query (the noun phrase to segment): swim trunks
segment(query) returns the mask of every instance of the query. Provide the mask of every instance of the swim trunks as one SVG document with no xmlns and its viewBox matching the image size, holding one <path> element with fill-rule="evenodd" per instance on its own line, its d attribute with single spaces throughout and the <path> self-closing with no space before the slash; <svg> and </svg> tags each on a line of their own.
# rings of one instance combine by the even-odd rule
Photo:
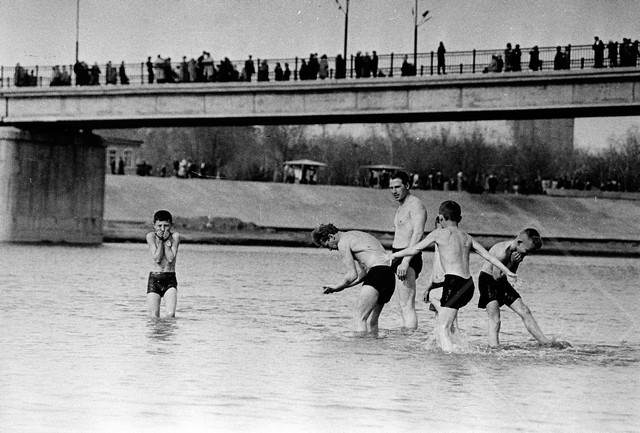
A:
<svg viewBox="0 0 640 433">
<path fill-rule="evenodd" d="M 422 255 L 423 254 L 419 253 L 412 257 L 409 263 L 410 268 L 414 269 L 415 274 L 415 278 L 417 279 L 423 267 Z M 391 267 L 395 273 L 402 260 L 403 259 L 396 259 L 392 261 Z M 402 250 L 405 248 L 392 248 L 392 252 L 397 252 Z"/>
<path fill-rule="evenodd" d="M 151 293 L 155 293 L 162 297 L 171 288 L 175 288 L 177 291 L 178 285 L 175 272 L 150 272 L 148 282 L 147 290 L 147 294 Z"/>
<path fill-rule="evenodd" d="M 379 305 L 385 304 L 389 302 L 395 290 L 395 273 L 391 266 L 384 265 L 379 265 L 371 268 L 361 283 L 364 285 L 369 285 L 378 291 L 379 295 L 377 303 Z"/>
<path fill-rule="evenodd" d="M 485 309 L 488 303 L 492 301 L 498 301 L 499 306 L 505 305 L 509 306 L 520 297 L 519 293 L 514 289 L 505 276 L 495 280 L 492 275 L 485 272 L 480 272 L 478 279 L 478 286 L 480 294 L 480 298 L 478 304 L 478 308 Z"/>
<path fill-rule="evenodd" d="M 465 279 L 459 276 L 450 274 L 446 274 L 445 277 L 441 302 L 441 306 L 455 309 L 459 309 L 465 306 L 472 299 L 475 287 L 472 278 Z"/>
</svg>

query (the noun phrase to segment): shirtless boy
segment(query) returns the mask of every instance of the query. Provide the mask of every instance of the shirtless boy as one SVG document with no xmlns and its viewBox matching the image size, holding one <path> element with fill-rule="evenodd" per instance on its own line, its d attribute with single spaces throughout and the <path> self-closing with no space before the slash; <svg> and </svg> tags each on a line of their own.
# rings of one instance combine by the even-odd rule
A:
<svg viewBox="0 0 640 433">
<path fill-rule="evenodd" d="M 161 300 L 164 296 L 165 302 L 166 316 L 175 317 L 177 301 L 177 282 L 175 270 L 175 266 L 180 239 L 179 233 L 172 233 L 171 229 L 173 225 L 171 213 L 165 210 L 160 210 L 154 214 L 154 231 L 147 234 L 146 238 L 150 253 L 154 263 L 148 279 L 147 292 L 147 309 L 150 316 L 159 318 Z"/>
<path fill-rule="evenodd" d="M 408 173 L 401 171 L 397 171 L 392 174 L 389 187 L 394 198 L 399 205 L 394 218 L 395 232 L 392 247 L 394 252 L 413 246 L 419 242 L 424 236 L 424 231 L 427 218 L 427 212 L 426 207 L 422 201 L 410 193 L 410 179 Z M 396 294 L 403 322 L 404 329 L 413 330 L 417 329 L 417 316 L 415 308 L 416 281 L 422 269 L 423 264 L 421 254 L 416 254 L 415 256 L 394 260 L 391 265 L 396 273 Z"/>
<path fill-rule="evenodd" d="M 524 303 L 519 294 L 511 285 L 502 271 L 490 263 L 485 263 L 478 277 L 478 285 L 480 296 L 478 307 L 487 311 L 488 317 L 488 333 L 489 347 L 499 347 L 500 315 L 500 307 L 505 304 L 521 317 L 528 332 L 541 344 L 553 344 L 554 340 L 547 338 L 540 329 L 530 310 Z M 518 234 L 515 239 L 498 243 L 489 250 L 490 254 L 494 256 L 511 271 L 516 272 L 520 264 L 526 256 L 540 249 L 542 245 L 541 237 L 537 230 L 528 228 Z"/>
<path fill-rule="evenodd" d="M 459 309 L 465 306 L 471 300 L 474 290 L 474 284 L 470 274 L 469 265 L 469 258 L 471 251 L 475 251 L 482 257 L 492 263 L 505 273 L 508 277 L 515 278 L 516 275 L 478 243 L 468 234 L 459 229 L 458 225 L 461 220 L 461 208 L 455 201 L 445 201 L 440 205 L 438 219 L 443 228 L 438 228 L 433 231 L 423 240 L 414 246 L 392 254 L 391 258 L 397 258 L 415 255 L 433 244 L 437 246 L 440 257 L 440 261 L 445 274 L 439 313 L 437 318 L 436 329 L 436 337 L 443 351 L 450 353 L 453 349 L 453 343 L 451 339 L 451 330 Z"/>
<path fill-rule="evenodd" d="M 360 231 L 339 231 L 333 224 L 323 224 L 316 228 L 312 233 L 313 240 L 316 245 L 333 250 L 337 250 L 341 253 L 345 269 L 345 274 L 342 280 L 336 284 L 323 286 L 324 294 L 339 292 L 362 282 L 362 286 L 356 305 L 353 321 L 355 336 L 365 336 L 368 331 L 375 336 L 378 332 L 378 322 L 379 316 L 385 304 L 389 302 L 394 292 L 395 286 L 395 278 L 393 270 L 389 265 L 389 260 L 383 247 L 377 239 L 371 235 Z"/>
</svg>

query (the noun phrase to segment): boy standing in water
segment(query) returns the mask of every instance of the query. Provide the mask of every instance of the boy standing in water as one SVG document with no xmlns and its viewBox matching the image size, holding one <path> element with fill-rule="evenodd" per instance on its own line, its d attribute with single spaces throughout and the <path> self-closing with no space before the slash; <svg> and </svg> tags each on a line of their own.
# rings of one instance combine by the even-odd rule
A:
<svg viewBox="0 0 640 433">
<path fill-rule="evenodd" d="M 369 332 L 375 336 L 378 332 L 378 318 L 385 304 L 389 302 L 395 290 L 395 275 L 384 248 L 376 238 L 369 234 L 359 231 L 352 231 L 342 232 L 331 224 L 322 224 L 312 232 L 312 237 L 315 244 L 330 250 L 337 250 L 341 253 L 345 269 L 343 280 L 336 284 L 323 286 L 325 294 L 335 293 L 363 282 L 358 299 L 354 315 L 354 330 L 356 336 L 365 336 L 368 330 L 367 321 L 369 326 Z"/>
<path fill-rule="evenodd" d="M 516 275 L 478 243 L 468 234 L 459 229 L 458 225 L 461 220 L 461 208 L 455 201 L 446 201 L 441 204 L 438 217 L 441 227 L 434 230 L 423 240 L 414 246 L 392 254 L 392 259 L 409 256 L 413 256 L 433 244 L 437 245 L 441 264 L 444 271 L 444 281 L 440 303 L 441 308 L 438 314 L 436 326 L 436 337 L 442 349 L 446 352 L 451 352 L 453 348 L 453 343 L 451 339 L 451 330 L 459 309 L 465 306 L 472 298 L 474 290 L 474 284 L 470 274 L 469 265 L 469 257 L 472 250 L 476 252 L 482 257 L 492 263 L 510 277 L 516 278 Z"/>
<path fill-rule="evenodd" d="M 177 282 L 175 270 L 175 266 L 180 240 L 179 233 L 172 233 L 171 229 L 173 225 L 171 213 L 165 210 L 160 210 L 154 214 L 154 231 L 147 234 L 146 239 L 154 264 L 149 275 L 147 290 L 147 307 L 149 316 L 159 318 L 161 300 L 164 296 L 165 300 L 166 317 L 175 317 L 177 301 Z"/>
<path fill-rule="evenodd" d="M 499 347 L 500 315 L 500 307 L 505 304 L 521 317 L 528 332 L 541 344 L 553 344 L 554 340 L 547 338 L 540 329 L 530 310 L 524 303 L 519 294 L 508 281 L 502 270 L 489 263 L 485 263 L 478 277 L 478 283 L 480 295 L 478 308 L 486 309 L 488 316 L 488 333 L 489 347 Z M 520 264 L 526 256 L 540 249 L 543 244 L 539 232 L 532 228 L 527 228 L 518 234 L 514 240 L 497 243 L 488 252 L 495 257 L 511 271 L 516 272 Z"/>
</svg>

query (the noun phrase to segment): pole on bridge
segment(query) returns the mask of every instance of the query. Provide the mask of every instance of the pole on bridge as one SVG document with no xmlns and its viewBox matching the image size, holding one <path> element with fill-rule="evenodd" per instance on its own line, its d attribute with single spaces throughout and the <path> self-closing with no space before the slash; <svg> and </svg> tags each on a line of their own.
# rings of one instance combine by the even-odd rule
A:
<svg viewBox="0 0 640 433">
<path fill-rule="evenodd" d="M 473 49 L 473 56 L 472 69 L 472 73 L 475 73 L 476 59 L 476 49 Z"/>
<path fill-rule="evenodd" d="M 393 65 L 394 55 L 395 54 L 391 53 L 390 58 L 390 68 L 388 76 L 391 77 L 393 77 Z"/>
</svg>

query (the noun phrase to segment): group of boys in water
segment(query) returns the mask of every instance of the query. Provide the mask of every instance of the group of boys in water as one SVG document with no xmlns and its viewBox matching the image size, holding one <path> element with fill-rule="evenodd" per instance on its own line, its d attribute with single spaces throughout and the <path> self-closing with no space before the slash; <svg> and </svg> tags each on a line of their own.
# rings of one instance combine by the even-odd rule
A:
<svg viewBox="0 0 640 433">
<path fill-rule="evenodd" d="M 537 230 L 530 228 L 523 230 L 512 240 L 497 243 L 488 251 L 468 234 L 457 227 L 461 220 L 461 209 L 458 203 L 448 200 L 440 205 L 433 230 L 424 236 L 427 214 L 426 206 L 420 199 L 410 193 L 410 179 L 407 173 L 398 170 L 391 177 L 389 188 L 398 205 L 394 220 L 395 232 L 391 253 L 387 252 L 378 239 L 370 234 L 357 230 L 341 231 L 332 224 L 322 224 L 311 233 L 315 245 L 340 252 L 345 269 L 344 277 L 337 283 L 323 286 L 325 294 L 335 293 L 362 283 L 352 323 L 356 336 L 378 335 L 378 319 L 384 307 L 395 293 L 400 309 L 404 328 L 409 330 L 418 329 L 417 316 L 415 307 L 416 281 L 422 269 L 421 252 L 433 245 L 435 252 L 430 280 L 424 299 L 436 314 L 435 337 L 444 352 L 454 351 L 453 334 L 457 331 L 457 311 L 471 302 L 475 289 L 469 266 L 470 253 L 474 251 L 486 260 L 477 279 L 480 295 L 478 307 L 486 310 L 488 315 L 488 341 L 490 347 L 499 347 L 500 307 L 506 304 L 521 317 L 527 330 L 541 345 L 565 345 L 544 335 L 529 309 L 511 283 L 517 279 L 515 272 L 525 257 L 541 248 L 542 240 Z M 147 308 L 150 316 L 159 318 L 161 298 L 165 298 L 166 315 L 174 318 L 177 299 L 177 282 L 175 274 L 175 263 L 180 242 L 180 234 L 171 232 L 172 216 L 168 211 L 158 211 L 154 216 L 154 231 L 147 234 L 147 242 L 154 264 L 149 276 L 147 291 Z"/>
</svg>

